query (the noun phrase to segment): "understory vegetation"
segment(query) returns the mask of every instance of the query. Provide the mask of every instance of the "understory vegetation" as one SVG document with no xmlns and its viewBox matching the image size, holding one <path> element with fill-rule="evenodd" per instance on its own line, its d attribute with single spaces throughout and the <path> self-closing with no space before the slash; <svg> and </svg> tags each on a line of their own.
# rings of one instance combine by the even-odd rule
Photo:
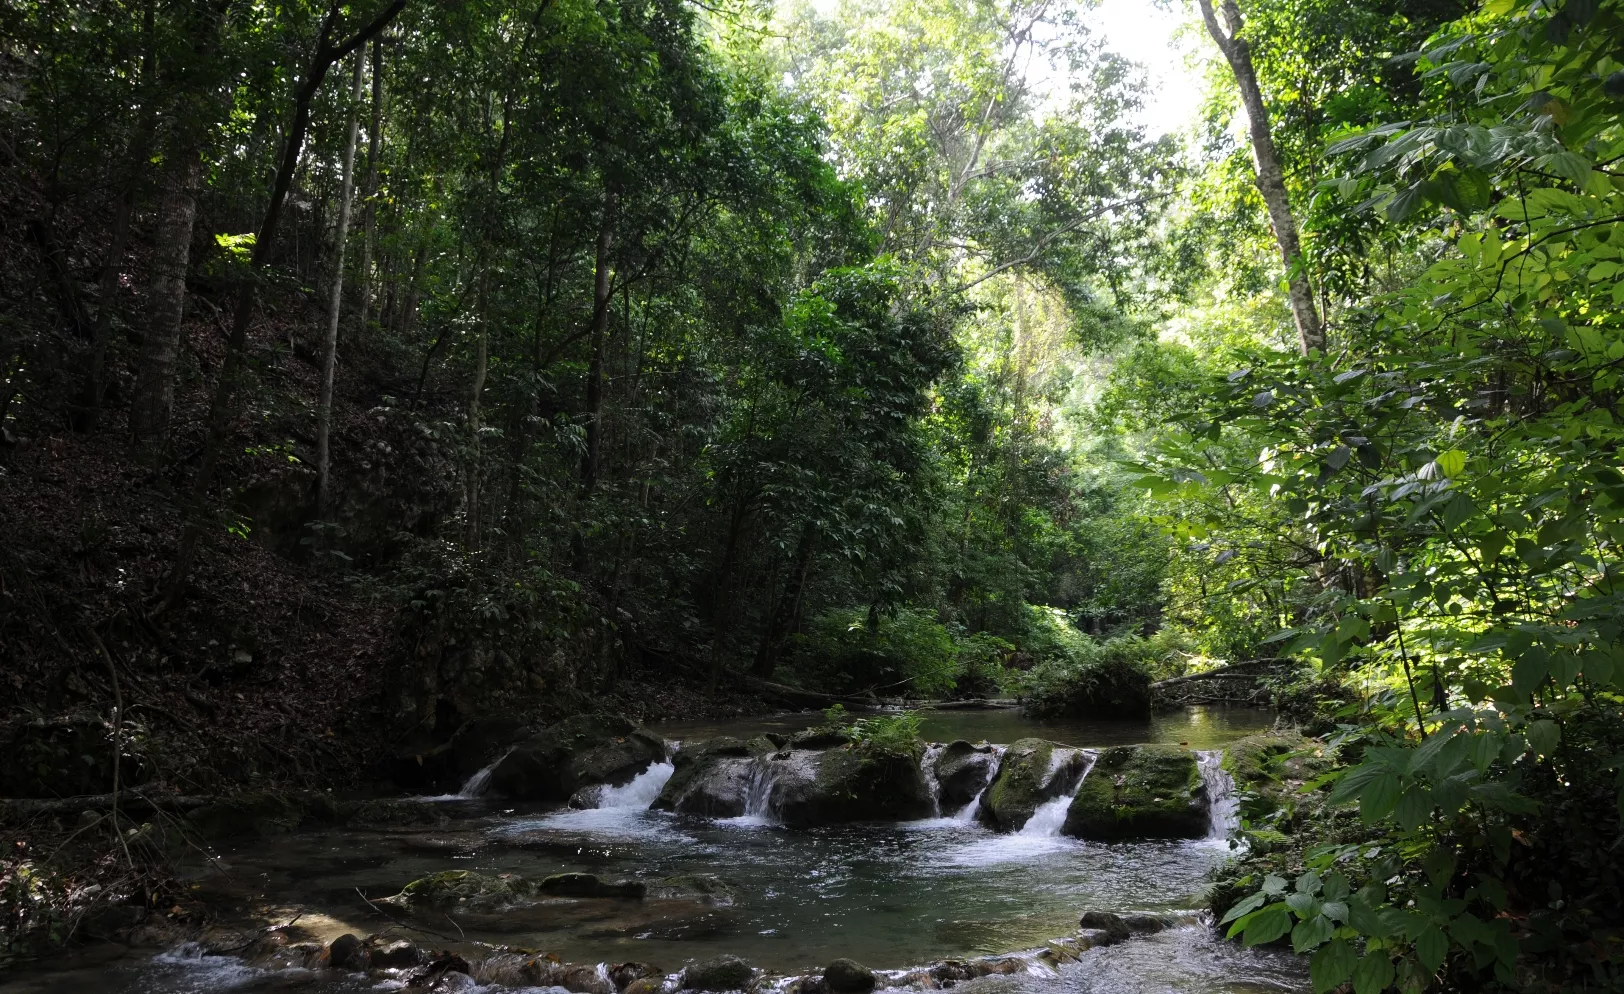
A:
<svg viewBox="0 0 1624 994">
<path fill-rule="evenodd" d="M 1206 101 L 1185 132 L 1153 128 L 1147 76 L 1089 30 L 1091 4 L 1027 0 L 845 0 L 837 5 L 535 0 L 251 4 L 12 2 L 0 18 L 0 668 L 3 795 L 112 795 L 112 817 L 73 831 L 82 868 L 70 873 L 20 846 L 0 857 L 1 963 L 70 935 L 93 894 L 131 896 L 144 888 L 119 792 L 194 796 L 256 786 L 396 791 L 461 729 L 493 715 L 542 720 L 597 710 L 642 719 L 736 713 L 786 701 L 1018 697 L 1037 716 L 1149 714 L 1161 683 L 1235 672 L 1316 738 L 1279 734 L 1241 758 L 1243 850 L 1212 892 L 1227 935 L 1308 954 L 1316 992 L 1607 990 L 1624 985 L 1624 575 L 1624 69 L 1622 0 L 1198 0 L 1185 8 Z M 866 749 L 918 751 L 918 718 L 830 716 Z"/>
</svg>

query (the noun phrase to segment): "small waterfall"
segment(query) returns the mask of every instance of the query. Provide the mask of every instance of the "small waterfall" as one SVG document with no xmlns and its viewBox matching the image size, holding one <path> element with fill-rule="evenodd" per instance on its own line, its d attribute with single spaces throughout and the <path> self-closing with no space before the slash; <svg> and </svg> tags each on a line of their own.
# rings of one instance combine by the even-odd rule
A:
<svg viewBox="0 0 1624 994">
<path fill-rule="evenodd" d="M 989 777 L 987 783 L 971 800 L 967 805 L 951 816 L 953 820 L 962 823 L 969 824 L 974 822 L 977 810 L 986 791 L 996 779 L 1005 752 L 1007 747 L 1003 745 L 993 745 L 993 757 L 989 767 Z"/>
<path fill-rule="evenodd" d="M 1038 806 L 1032 815 L 1016 835 L 1028 837 L 1058 837 L 1065 821 L 1068 810 L 1076 793 L 1092 770 L 1097 754 L 1085 750 L 1085 767 L 1075 786 Z M 1058 753 L 1051 761 L 1051 772 L 1065 758 Z"/>
<path fill-rule="evenodd" d="M 490 779 L 495 768 L 512 752 L 511 748 L 502 753 L 498 758 L 488 765 L 475 773 L 461 786 L 455 797 L 465 799 L 477 798 L 483 796 L 487 791 Z"/>
<path fill-rule="evenodd" d="M 623 786 L 604 786 L 599 795 L 599 808 L 630 808 L 641 810 L 649 808 L 658 797 L 661 791 L 674 772 L 674 764 L 668 760 L 651 764 L 645 771 Z"/>
<path fill-rule="evenodd" d="M 1208 839 L 1228 840 L 1238 827 L 1238 812 L 1239 804 L 1233 779 L 1222 765 L 1223 754 L 1221 750 L 1198 751 L 1198 763 L 1209 804 L 1209 818 Z"/>
<path fill-rule="evenodd" d="M 747 788 L 745 808 L 743 815 L 734 821 L 741 824 L 770 825 L 775 823 L 771 807 L 771 795 L 777 773 L 765 757 L 758 757 L 751 767 L 750 779 Z"/>
<path fill-rule="evenodd" d="M 944 743 L 928 743 L 921 761 L 921 769 L 932 803 L 934 817 L 941 817 L 940 785 L 936 770 L 936 762 L 945 747 Z"/>
</svg>

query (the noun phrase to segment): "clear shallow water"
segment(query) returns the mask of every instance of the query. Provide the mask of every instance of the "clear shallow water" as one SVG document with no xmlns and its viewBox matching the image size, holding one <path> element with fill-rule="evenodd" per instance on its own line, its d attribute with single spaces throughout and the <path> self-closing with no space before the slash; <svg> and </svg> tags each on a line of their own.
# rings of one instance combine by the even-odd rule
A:
<svg viewBox="0 0 1624 994">
<path fill-rule="evenodd" d="M 324 940 L 346 931 L 362 935 L 390 930 L 429 946 L 466 948 L 482 943 L 551 952 L 572 963 L 643 961 L 674 972 L 686 961 L 731 952 L 779 974 L 813 970 L 844 955 L 880 969 L 899 969 L 943 958 L 1011 952 L 1074 933 L 1082 910 L 1178 912 L 1196 908 L 1205 874 L 1229 852 L 1222 839 L 1097 844 L 1057 836 L 1059 818 L 1038 819 L 1021 833 L 1000 836 L 953 812 L 921 822 L 790 831 L 772 826 L 766 815 L 716 822 L 646 810 L 670 768 L 665 763 L 637 782 L 606 792 L 607 807 L 587 811 L 514 809 L 462 800 L 438 802 L 448 821 L 434 830 L 316 832 L 220 848 L 218 865 L 197 868 L 196 881 L 219 900 L 282 922 L 300 913 L 301 938 Z M 1306 991 L 1299 961 L 1218 945 L 1205 928 L 1183 928 L 1087 955 L 1083 964 L 1019 977 L 984 978 L 966 985 L 986 994 Z M 732 906 L 710 906 L 691 900 L 549 902 L 513 911 L 406 914 L 367 905 L 425 874 L 450 869 L 517 873 L 533 880 L 562 871 L 588 871 L 609 879 L 715 874 L 737 893 Z M 1022 720 L 1015 712 L 938 712 L 927 721 L 926 737 L 1007 741 L 1034 734 L 1086 747 L 1153 740 L 1209 748 L 1271 723 L 1269 712 L 1229 709 L 1162 717 L 1148 722 L 1080 722 L 1046 726 Z M 146 965 L 105 967 L 67 986 L 32 988 L 127 994 L 303 989 L 329 994 L 374 988 L 371 980 L 255 971 L 229 959 L 170 956 Z M 797 730 L 810 724 L 808 714 L 779 719 L 659 728 L 671 738 Z"/>
</svg>

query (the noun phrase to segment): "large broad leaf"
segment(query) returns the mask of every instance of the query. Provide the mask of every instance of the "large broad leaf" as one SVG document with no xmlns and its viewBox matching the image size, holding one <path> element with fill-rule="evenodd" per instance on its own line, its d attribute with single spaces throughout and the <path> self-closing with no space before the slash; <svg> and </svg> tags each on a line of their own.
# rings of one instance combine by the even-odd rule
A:
<svg viewBox="0 0 1624 994">
<path fill-rule="evenodd" d="M 1358 956 L 1350 944 L 1344 939 L 1336 938 L 1329 942 L 1315 953 L 1310 962 L 1310 978 L 1315 994 L 1324 994 L 1349 980 L 1358 962 Z"/>
<path fill-rule="evenodd" d="M 1285 935 L 1292 927 L 1292 918 L 1283 902 L 1268 907 L 1257 913 L 1250 919 L 1243 932 L 1243 944 L 1249 947 L 1272 942 Z"/>
<path fill-rule="evenodd" d="M 1371 782 L 1360 795 L 1360 810 L 1361 818 L 1366 825 L 1373 824 L 1391 814 L 1399 801 L 1401 793 L 1401 782 L 1397 774 L 1389 772 Z"/>
<path fill-rule="evenodd" d="M 1378 951 L 1364 956 L 1353 970 L 1353 982 L 1355 994 L 1379 994 L 1392 984 L 1395 974 L 1394 966 L 1385 952 Z"/>
<path fill-rule="evenodd" d="M 1414 945 L 1418 959 L 1429 972 L 1435 973 L 1440 969 L 1448 951 L 1448 939 L 1444 932 L 1435 925 L 1429 925 L 1416 937 Z"/>
<path fill-rule="evenodd" d="M 1324 915 L 1318 915 L 1301 922 L 1292 930 L 1291 939 L 1294 951 L 1300 954 L 1312 951 L 1331 938 L 1335 930 L 1335 925 Z"/>
<path fill-rule="evenodd" d="M 1261 891 L 1251 895 L 1232 907 L 1221 919 L 1220 924 L 1227 924 L 1254 911 L 1263 905 L 1269 896 Z"/>
<path fill-rule="evenodd" d="M 1530 748 L 1543 757 L 1553 754 L 1560 740 L 1560 727 L 1557 722 L 1549 720 L 1537 720 L 1530 722 L 1525 732 Z"/>
</svg>

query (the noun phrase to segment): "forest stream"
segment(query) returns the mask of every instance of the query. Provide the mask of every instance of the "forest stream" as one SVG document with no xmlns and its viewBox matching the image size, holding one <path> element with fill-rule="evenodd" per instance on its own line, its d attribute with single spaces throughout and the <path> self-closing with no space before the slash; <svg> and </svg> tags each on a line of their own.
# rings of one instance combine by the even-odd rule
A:
<svg viewBox="0 0 1624 994">
<path fill-rule="evenodd" d="M 900 984 L 907 969 L 955 958 L 1017 955 L 1019 969 L 964 981 L 976 991 L 1224 992 L 1304 990 L 1306 970 L 1294 956 L 1221 944 L 1197 910 L 1205 875 L 1229 851 L 1234 789 L 1216 763 L 1223 743 L 1268 726 L 1274 717 L 1265 709 L 1192 709 L 1138 721 L 1035 722 L 1012 711 L 936 711 L 924 723 L 925 740 L 1005 742 L 1034 734 L 1088 750 L 1133 743 L 1174 743 L 1197 751 L 1214 797 L 1207 839 L 1099 843 L 1064 837 L 1059 830 L 1070 794 L 1045 803 L 1020 830 L 1002 835 L 975 822 L 976 802 L 924 820 L 805 829 L 782 828 L 769 805 L 756 799 L 741 818 L 705 819 L 649 809 L 674 767 L 657 762 L 628 784 L 603 790 L 596 809 L 516 808 L 480 796 L 484 770 L 455 795 L 421 798 L 446 816 L 432 828 L 306 832 L 219 849 L 185 870 L 189 881 L 221 903 L 292 925 L 301 939 L 329 942 L 338 935 L 383 933 L 458 952 L 471 963 L 481 991 L 537 990 L 492 979 L 503 950 L 538 950 L 575 964 L 649 963 L 666 972 L 698 959 L 733 953 L 774 977 L 816 972 L 839 956 L 858 960 Z M 20 980 L 18 990 L 76 990 L 100 994 L 286 990 L 330 992 L 401 989 L 405 981 L 383 974 L 266 966 L 187 944 L 140 963 L 128 957 L 105 966 Z M 413 880 L 450 869 L 531 878 L 578 871 L 616 880 L 720 879 L 725 889 L 700 901 L 650 892 L 644 900 L 556 899 L 490 913 L 405 914 L 373 903 Z M 1155 915 L 1167 928 L 1060 962 L 1042 952 L 1051 941 L 1077 935 L 1079 914 L 1091 910 Z M 725 734 L 741 737 L 806 728 L 817 716 L 791 715 L 721 724 L 682 723 L 653 728 L 670 743 Z"/>
</svg>

